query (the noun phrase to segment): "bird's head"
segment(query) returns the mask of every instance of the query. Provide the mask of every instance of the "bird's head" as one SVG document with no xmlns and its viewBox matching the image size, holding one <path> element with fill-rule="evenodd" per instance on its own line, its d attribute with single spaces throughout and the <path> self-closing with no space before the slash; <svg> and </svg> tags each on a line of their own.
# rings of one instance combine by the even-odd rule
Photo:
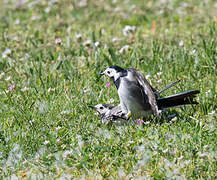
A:
<svg viewBox="0 0 217 180">
<path fill-rule="evenodd" d="M 109 77 L 115 81 L 123 74 L 126 70 L 118 66 L 114 65 L 115 66 L 112 66 L 106 69 L 104 72 L 100 73 L 101 75 L 105 75 Z"/>
<path fill-rule="evenodd" d="M 91 108 L 97 111 L 100 115 L 104 114 L 112 108 L 113 106 L 105 104 L 98 104 L 94 106 L 90 105 L 88 106 Z"/>
</svg>

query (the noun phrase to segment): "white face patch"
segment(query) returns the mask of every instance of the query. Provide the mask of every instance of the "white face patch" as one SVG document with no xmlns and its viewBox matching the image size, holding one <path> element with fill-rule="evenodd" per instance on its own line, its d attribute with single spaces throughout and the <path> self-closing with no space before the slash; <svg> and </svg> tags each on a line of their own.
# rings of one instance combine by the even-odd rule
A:
<svg viewBox="0 0 217 180">
<path fill-rule="evenodd" d="M 105 113 L 109 110 L 101 104 L 99 104 L 95 106 L 96 110 L 101 114 Z"/>
<path fill-rule="evenodd" d="M 116 81 L 121 75 L 120 71 L 119 73 L 116 72 L 114 76 L 114 81 Z"/>
<path fill-rule="evenodd" d="M 114 69 L 112 68 L 107 68 L 104 72 L 103 71 L 104 75 L 106 75 L 111 78 L 114 78 L 115 82 L 120 76 L 122 74 L 118 72 Z"/>
</svg>

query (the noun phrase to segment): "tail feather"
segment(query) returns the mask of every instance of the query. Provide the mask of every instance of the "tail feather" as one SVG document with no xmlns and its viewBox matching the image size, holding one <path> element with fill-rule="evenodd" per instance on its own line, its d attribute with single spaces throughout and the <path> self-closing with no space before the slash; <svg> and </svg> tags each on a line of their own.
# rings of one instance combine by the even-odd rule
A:
<svg viewBox="0 0 217 180">
<path fill-rule="evenodd" d="M 193 99 L 197 96 L 196 95 L 200 93 L 200 91 L 198 90 L 191 90 L 189 91 L 188 91 L 180 93 L 170 96 L 158 99 L 157 98 L 157 102 L 159 109 L 161 109 L 173 107 L 184 105 L 193 104 L 198 104 L 198 102 Z"/>
</svg>

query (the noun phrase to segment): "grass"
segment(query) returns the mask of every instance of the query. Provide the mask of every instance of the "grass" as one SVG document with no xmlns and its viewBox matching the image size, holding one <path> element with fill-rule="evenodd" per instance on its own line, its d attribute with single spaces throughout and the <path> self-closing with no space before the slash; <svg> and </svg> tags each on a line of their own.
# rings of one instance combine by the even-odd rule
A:
<svg viewBox="0 0 217 180">
<path fill-rule="evenodd" d="M 188 0 L 182 1 L 175 0 L 117 1 L 42 1 L 8 1 L 0 1 L 1 9 L 0 16 L 0 172 L 1 178 L 52 179 L 64 178 L 107 179 L 134 179 L 138 178 L 171 179 L 215 179 L 217 175 L 217 148 L 216 144 L 217 134 L 216 124 L 217 110 L 217 25 L 216 2 L 211 0 L 207 1 Z M 106 85 L 107 79 L 99 77 L 99 73 L 109 66 L 115 64 L 124 67 L 133 67 L 142 71 L 145 76 L 150 75 L 149 80 L 153 86 L 159 89 L 172 82 L 181 79 L 181 83 L 164 93 L 165 96 L 182 91 L 198 88 L 201 92 L 198 98 L 200 105 L 171 110 L 168 114 L 176 113 L 177 117 L 173 121 L 169 118 L 160 123 L 153 119 L 148 119 L 149 124 L 140 125 L 132 121 L 123 125 L 102 125 L 98 116 L 87 105 L 91 104 L 108 103 L 110 99 L 114 98 L 114 104 L 118 104 L 119 100 L 114 85 L 107 89 Z M 136 27 L 135 31 L 123 35 L 123 30 L 127 25 Z M 55 42 L 56 38 L 61 38 L 61 42 Z"/>
</svg>

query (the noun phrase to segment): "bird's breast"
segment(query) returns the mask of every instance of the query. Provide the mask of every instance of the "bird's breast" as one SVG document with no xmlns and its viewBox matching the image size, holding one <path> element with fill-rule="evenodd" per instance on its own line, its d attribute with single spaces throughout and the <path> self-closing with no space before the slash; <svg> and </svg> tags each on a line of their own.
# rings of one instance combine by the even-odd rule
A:
<svg viewBox="0 0 217 180">
<path fill-rule="evenodd" d="M 143 98 L 141 93 L 141 89 L 133 82 L 128 80 L 129 79 L 123 79 L 120 81 L 120 85 L 118 91 L 119 96 L 120 100 L 121 103 L 125 105 L 126 108 L 130 111 L 137 111 L 141 109 L 143 109 L 143 103 L 142 105 L 143 100 L 142 100 Z"/>
</svg>

